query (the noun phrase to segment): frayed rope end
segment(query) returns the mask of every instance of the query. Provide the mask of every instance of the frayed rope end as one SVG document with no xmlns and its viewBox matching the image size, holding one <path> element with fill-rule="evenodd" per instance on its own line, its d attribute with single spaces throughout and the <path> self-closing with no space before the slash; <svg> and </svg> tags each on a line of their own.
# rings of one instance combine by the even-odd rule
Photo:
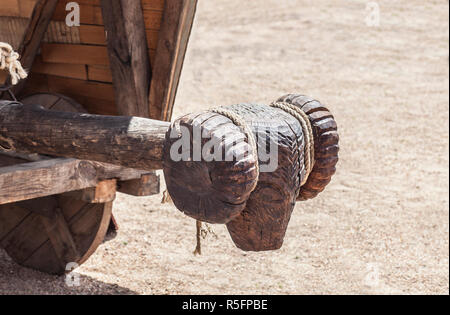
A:
<svg viewBox="0 0 450 315">
<path fill-rule="evenodd" d="M 13 50 L 12 46 L 4 42 L 0 42 L 0 70 L 8 71 L 11 77 L 11 84 L 16 85 L 22 79 L 27 78 L 28 74 L 23 68 L 19 60 L 20 57 L 18 53 Z"/>
</svg>

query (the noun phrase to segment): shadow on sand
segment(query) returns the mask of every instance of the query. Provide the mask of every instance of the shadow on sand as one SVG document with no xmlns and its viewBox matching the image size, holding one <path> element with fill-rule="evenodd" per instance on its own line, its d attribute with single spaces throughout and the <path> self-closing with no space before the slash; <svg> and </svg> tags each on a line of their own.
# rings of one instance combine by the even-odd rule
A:
<svg viewBox="0 0 450 315">
<path fill-rule="evenodd" d="M 67 286 L 65 276 L 53 276 L 22 267 L 13 262 L 4 251 L 0 249 L 0 295 L 24 294 L 39 295 L 75 295 L 79 294 L 84 295 L 96 294 L 103 295 L 133 295 L 137 293 L 126 288 L 113 284 L 103 282 L 84 275 L 79 275 L 79 286 Z"/>
</svg>

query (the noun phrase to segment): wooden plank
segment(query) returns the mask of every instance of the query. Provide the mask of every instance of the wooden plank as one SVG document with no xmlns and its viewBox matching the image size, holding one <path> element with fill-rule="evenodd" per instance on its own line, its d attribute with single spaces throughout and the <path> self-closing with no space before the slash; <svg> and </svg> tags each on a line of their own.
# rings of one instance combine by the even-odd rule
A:
<svg viewBox="0 0 450 315">
<path fill-rule="evenodd" d="M 23 40 L 18 53 L 21 55 L 21 60 L 22 66 L 26 69 L 31 69 L 36 55 L 38 52 L 41 42 L 44 37 L 45 33 L 58 1 L 59 0 L 38 0 L 34 9 L 27 29 L 25 32 Z M 13 92 L 17 95 L 19 95 L 24 86 L 26 80 L 23 80 L 13 88 Z"/>
<path fill-rule="evenodd" d="M 160 179 L 158 175 L 154 173 L 145 174 L 141 176 L 141 178 L 125 181 L 118 182 L 118 190 L 119 192 L 135 196 L 149 196 L 159 194 L 160 190 Z"/>
<path fill-rule="evenodd" d="M 116 179 L 123 181 L 128 181 L 139 178 L 148 173 L 147 171 L 125 168 L 120 166 L 104 163 L 83 161 L 72 159 L 63 159 L 59 158 L 35 162 L 18 164 L 4 167 L 0 167 L 0 205 L 3 204 L 38 198 L 67 192 L 96 187 L 100 184 L 100 186 L 95 190 L 90 202 L 108 202 L 114 199 L 115 193 Z M 43 212 L 35 211 L 41 214 Z"/>
<path fill-rule="evenodd" d="M 3 240 L 9 233 L 12 230 L 22 222 L 30 213 L 28 210 L 24 209 L 16 204 L 10 204 L 8 210 L 5 210 L 5 206 L 0 205 L 0 245 Z"/>
<path fill-rule="evenodd" d="M 195 13 L 197 0 L 166 0 L 162 24 L 159 36 L 159 42 L 153 69 L 153 75 L 149 100 L 150 116 L 155 119 L 170 120 L 176 93 L 189 37 Z"/>
<path fill-rule="evenodd" d="M 148 48 L 156 51 L 158 43 L 158 40 L 159 32 L 154 30 L 146 30 L 147 42 Z"/>
<path fill-rule="evenodd" d="M 100 25 L 104 24 L 103 23 L 101 9 L 99 6 L 88 3 L 78 1 L 74 1 L 79 3 L 80 7 L 80 24 Z M 59 1 L 59 2 L 55 10 L 53 15 L 52 20 L 59 21 L 65 21 L 66 17 L 69 12 L 66 9 L 66 5 L 68 1 Z"/>
<path fill-rule="evenodd" d="M 88 78 L 86 68 L 84 65 L 65 64 L 51 63 L 47 63 L 43 62 L 39 55 L 39 57 L 36 60 L 32 70 L 34 73 L 38 73 L 51 75 L 83 80 L 87 80 Z"/>
<path fill-rule="evenodd" d="M 89 66 L 87 67 L 88 75 L 88 80 L 92 81 L 96 81 L 112 83 L 112 76 L 110 68 L 105 66 L 97 66 L 93 65 L 95 66 Z"/>
<path fill-rule="evenodd" d="M 31 94 L 43 92 L 49 92 L 48 82 L 47 75 L 38 73 L 31 72 L 28 77 L 27 79 L 27 83 L 24 92 L 23 90 L 24 94 Z"/>
<path fill-rule="evenodd" d="M 73 98 L 78 100 L 89 113 L 103 115 L 111 115 L 115 116 L 118 115 L 117 109 L 115 105 L 114 100 L 107 100 L 99 99 L 91 97 L 85 97 L 77 95 L 73 95 Z"/>
<path fill-rule="evenodd" d="M 0 41 L 9 43 L 17 52 L 20 47 L 22 40 L 23 35 L 29 24 L 29 19 L 22 18 L 18 17 L 14 17 L 0 16 Z M 0 81 L 4 83 L 4 80 Z"/>
<path fill-rule="evenodd" d="M 148 100 L 151 76 L 150 64 L 147 47 L 144 19 L 141 2 L 125 0 L 102 0 L 102 9 L 107 37 L 107 44 L 113 83 L 115 94 L 116 105 L 120 115 L 144 117 L 149 117 Z"/>
<path fill-rule="evenodd" d="M 36 4 L 37 0 L 19 0 L 20 14 L 21 17 L 29 18 L 32 14 L 34 8 Z"/>
<path fill-rule="evenodd" d="M 114 101 L 114 92 L 113 88 L 111 84 L 87 81 L 67 78 L 52 76 L 48 75 L 47 79 L 49 90 L 50 92 L 62 94 L 70 97 L 76 93 L 76 95 L 105 100 L 110 101 Z"/>
<path fill-rule="evenodd" d="M 69 227 L 62 213 L 61 209 L 55 207 L 52 211 L 52 217 L 48 217 L 42 216 L 41 219 L 54 250 L 56 254 L 60 261 L 65 262 L 74 262 L 78 261 L 81 257 L 76 245 Z"/>
<path fill-rule="evenodd" d="M 49 63 L 80 64 L 93 65 L 109 65 L 109 62 L 107 48 L 103 46 L 75 45 L 58 44 L 42 44 L 42 61 Z"/>
<path fill-rule="evenodd" d="M 51 21 L 47 29 L 47 31 L 44 37 L 43 42 L 48 43 L 53 43 L 74 44 L 80 44 L 80 33 L 78 27 L 69 27 L 65 22 L 61 21 Z"/>
<path fill-rule="evenodd" d="M 103 26 L 89 25 L 80 25 L 79 29 L 80 37 L 80 43 L 85 44 L 101 45 L 105 46 L 106 44 L 106 39 L 105 30 Z"/>
<path fill-rule="evenodd" d="M 19 263 L 23 263 L 46 239 L 46 235 L 40 232 L 45 230 L 41 218 L 41 216 L 35 213 L 31 213 L 23 220 L 7 235 L 0 241 L 0 247 L 4 248 L 13 259 Z"/>
<path fill-rule="evenodd" d="M 162 27 L 161 26 L 163 15 L 164 14 L 160 11 L 147 10 L 143 10 L 144 16 L 145 29 L 150 30 L 158 30 Z M 177 0 L 177 1 L 181 1 L 180 0 Z M 182 1 L 184 1 L 185 0 L 181 0 Z"/>
<path fill-rule="evenodd" d="M 12 17 L 20 16 L 20 12 L 19 1 L 17 0 L 8 0 L 6 1 L 2 1 L 2 3 L 0 6 L 0 15 L 3 16 L 14 16 Z"/>
<path fill-rule="evenodd" d="M 88 163 L 82 163 L 78 160 L 66 159 L 54 159 L 50 160 L 23 164 L 0 168 L 0 204 L 8 203 L 31 199 L 62 193 L 68 191 L 81 189 L 96 186 L 97 179 L 91 177 L 93 167 Z"/>
<path fill-rule="evenodd" d="M 165 0 L 142 0 L 142 6 L 144 10 L 150 10 L 163 11 L 164 7 L 164 4 Z"/>
<path fill-rule="evenodd" d="M 105 203 L 114 201 L 116 197 L 117 181 L 116 179 L 110 179 L 112 180 L 107 180 L 99 182 L 97 186 L 86 189 L 82 191 L 81 200 L 91 203 Z"/>
</svg>

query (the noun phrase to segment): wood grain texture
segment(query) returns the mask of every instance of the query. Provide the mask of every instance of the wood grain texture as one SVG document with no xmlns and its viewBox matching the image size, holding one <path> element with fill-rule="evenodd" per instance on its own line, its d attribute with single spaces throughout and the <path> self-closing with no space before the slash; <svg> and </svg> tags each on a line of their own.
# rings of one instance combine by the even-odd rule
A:
<svg viewBox="0 0 450 315">
<path fill-rule="evenodd" d="M 152 79 L 149 99 L 150 101 L 150 118 L 170 121 L 172 114 L 172 110 L 187 46 L 196 10 L 197 0 L 166 0 L 165 3 L 155 60 L 153 64 L 153 79 Z"/>
<path fill-rule="evenodd" d="M 154 172 L 146 174 L 143 174 L 140 178 L 127 181 L 122 181 L 118 182 L 118 187 L 117 189 L 119 192 L 135 196 L 149 196 L 161 193 L 160 192 L 160 180 L 159 176 Z"/>
<path fill-rule="evenodd" d="M 302 129 L 299 123 L 295 118 L 281 110 L 265 106 L 249 105 L 237 105 L 232 107 L 234 111 L 251 122 L 252 129 L 257 139 L 267 139 L 267 146 L 271 144 L 278 149 L 277 158 L 278 162 L 275 170 L 268 172 L 260 172 L 258 184 L 248 200 L 245 209 L 235 218 L 226 225 L 236 246 L 244 251 L 263 251 L 279 249 L 282 245 L 288 225 L 300 187 L 301 170 L 304 164 L 303 156 L 299 152 L 303 152 L 304 142 Z M 261 152 L 267 148 L 263 143 L 259 142 L 258 150 L 261 164 Z"/>
<path fill-rule="evenodd" d="M 56 174 L 46 186 L 45 182 L 48 178 L 43 179 L 35 174 L 28 174 L 23 185 L 13 181 L 22 180 L 15 171 L 6 186 L 21 190 L 18 195 L 24 195 L 23 190 L 32 193 L 47 191 L 45 195 L 53 194 L 52 196 L 19 202 L 0 205 L 0 244 L 13 259 L 20 264 L 41 271 L 50 273 L 61 274 L 65 272 L 68 263 L 82 264 L 95 250 L 103 240 L 108 227 L 112 219 L 112 202 L 91 204 L 81 200 L 83 196 L 83 189 L 76 199 L 68 193 L 61 195 L 53 195 L 54 191 L 69 183 L 73 183 L 78 174 L 65 179 Z M 115 193 L 115 187 L 116 177 L 125 180 L 140 177 L 142 173 L 134 170 L 93 162 L 85 162 L 91 164 L 90 169 L 95 170 L 99 179 L 114 178 L 111 180 L 103 181 L 95 191 L 93 200 L 98 203 L 101 198 L 110 200 Z M 84 112 L 83 108 L 74 101 L 59 95 L 38 94 L 27 98 L 22 101 L 30 106 L 37 103 L 48 109 L 72 112 Z M 0 166 L 20 165 L 24 166 L 32 164 L 26 161 L 43 162 L 50 162 L 56 160 L 46 156 L 30 155 L 19 154 L 14 152 L 7 155 L 6 164 L 4 153 L 0 154 Z M 7 189 L 0 185 L 0 200 Z"/>
<path fill-rule="evenodd" d="M 301 188 L 298 200 L 305 200 L 313 198 L 323 191 L 330 182 L 332 177 L 336 171 L 336 165 L 339 159 L 338 155 L 339 149 L 339 135 L 337 129 L 337 124 L 333 116 L 327 108 L 318 101 L 303 95 L 295 94 L 288 94 L 277 101 L 287 102 L 299 107 L 308 115 L 313 129 L 315 148 L 315 164 L 306 184 Z"/>
<path fill-rule="evenodd" d="M 74 262 L 80 265 L 92 255 L 104 239 L 111 217 L 112 203 L 102 204 L 92 204 L 61 195 L 35 200 L 28 202 L 0 205 L 0 245 L 14 261 L 26 267 L 53 274 L 64 274 L 68 263 Z M 40 207 L 51 207 L 52 216 L 41 216 L 36 210 Z"/>
<path fill-rule="evenodd" d="M 95 187 L 98 181 L 96 177 L 96 171 L 90 163 L 69 159 L 53 159 L 51 160 L 21 164 L 0 168 L 0 204 L 3 204 L 63 193 L 67 191 L 76 190 L 91 187 Z"/>
<path fill-rule="evenodd" d="M 117 181 L 116 179 L 111 179 L 98 182 L 96 186 L 91 188 L 85 189 L 82 191 L 82 195 L 81 200 L 91 203 L 105 203 L 114 201 L 116 197 Z"/>
<path fill-rule="evenodd" d="M 25 32 L 22 43 L 18 51 L 21 56 L 21 63 L 24 69 L 31 69 L 32 66 L 39 49 L 41 42 L 43 39 L 52 16 L 55 10 L 58 0 L 38 0 L 35 6 L 29 22 L 27 30 Z M 26 80 L 23 80 L 12 89 L 15 94 L 19 95 L 24 86 Z"/>
<path fill-rule="evenodd" d="M 101 202 L 107 202 L 112 201 L 115 195 L 116 185 L 107 180 L 116 179 L 125 182 L 135 179 L 139 179 L 149 172 L 133 169 L 129 169 L 119 166 L 102 163 L 69 159 L 52 159 L 46 156 L 32 156 L 0 151 L 0 204 L 36 198 L 83 189 L 92 188 L 94 192 L 90 202 Z M 85 112 L 81 106 L 69 98 L 55 94 L 36 94 L 22 100 L 25 105 L 32 106 L 36 104 L 41 104 L 50 110 L 79 113 Z M 109 185 L 111 189 L 103 189 Z M 99 194 L 102 191 L 104 196 Z"/>
<path fill-rule="evenodd" d="M 116 106 L 120 115 L 144 117 L 149 117 L 148 99 L 151 77 L 151 72 L 146 37 L 144 18 L 141 3 L 140 1 L 117 0 L 102 0 L 102 10 L 107 38 L 107 45 L 113 84 L 115 93 Z"/>
<path fill-rule="evenodd" d="M 246 202 L 255 186 L 257 178 L 256 157 L 252 152 L 246 136 L 240 128 L 235 125 L 230 119 L 215 113 L 206 112 L 202 114 L 193 114 L 185 116 L 175 121 L 166 135 L 166 144 L 164 148 L 164 174 L 168 191 L 176 207 L 185 214 L 199 220 L 211 223 L 226 223 L 241 212 L 245 207 Z M 204 134 L 209 136 L 197 141 L 189 141 L 188 145 L 189 155 L 184 160 L 176 161 L 171 155 L 171 150 L 183 135 L 186 137 L 186 132 L 193 137 L 195 133 L 199 135 Z M 210 139 L 215 139 L 217 143 L 217 152 L 221 152 L 221 161 L 207 162 L 201 153 L 202 149 Z M 224 156 L 239 156 L 243 155 L 243 159 L 232 159 L 226 162 Z M 243 154 L 248 152 L 248 156 Z"/>
<path fill-rule="evenodd" d="M 145 170 L 162 169 L 162 154 L 165 136 L 170 124 L 165 122 L 136 117 L 112 116 L 103 116 L 55 111 L 49 111 L 37 106 L 25 106 L 19 103 L 1 101 L 0 106 L 0 146 L 9 151 L 21 151 L 45 154 L 55 156 L 65 156 L 114 164 Z"/>
</svg>

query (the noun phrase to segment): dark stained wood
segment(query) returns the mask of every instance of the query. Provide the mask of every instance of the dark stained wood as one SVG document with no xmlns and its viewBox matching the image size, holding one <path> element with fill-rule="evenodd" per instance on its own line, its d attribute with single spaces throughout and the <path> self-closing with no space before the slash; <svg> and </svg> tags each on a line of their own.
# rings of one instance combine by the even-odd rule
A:
<svg viewBox="0 0 450 315">
<path fill-rule="evenodd" d="M 266 139 L 277 148 L 276 168 L 268 172 L 262 170 L 257 178 L 256 157 L 252 152 L 246 134 L 227 117 L 211 112 L 187 115 L 177 120 L 172 124 L 135 117 L 113 117 L 71 113 L 51 112 L 32 106 L 25 107 L 15 102 L 0 102 L 0 145 L 7 149 L 24 149 L 40 153 L 73 155 L 86 157 L 144 169 L 163 166 L 168 190 L 177 208 L 194 219 L 214 223 L 226 223 L 234 243 L 241 249 L 252 251 L 273 250 L 281 247 L 295 202 L 315 196 L 329 183 L 334 172 L 339 148 L 336 123 L 330 112 L 318 102 L 295 94 L 281 99 L 301 107 L 307 113 L 313 128 L 315 144 L 315 165 L 306 183 L 300 190 L 300 184 L 304 171 L 304 137 L 302 127 L 297 119 L 280 109 L 262 105 L 243 104 L 230 106 L 226 108 L 244 119 L 257 140 Z M 201 140 L 189 141 L 189 157 L 179 161 L 173 158 L 170 151 L 183 134 L 183 130 L 202 135 Z M 220 161 L 207 161 L 197 148 L 203 149 L 212 138 L 218 140 L 215 146 L 221 149 Z M 262 157 L 269 143 L 258 142 L 258 155 L 260 167 L 266 164 Z M 225 161 L 225 156 L 239 157 Z M 31 126 L 23 127 L 31 122 Z"/>
<path fill-rule="evenodd" d="M 74 198 L 67 193 L 60 195 L 0 205 L 0 244 L 15 261 L 27 267 L 50 273 L 61 274 L 65 272 L 68 263 L 74 262 L 80 265 L 91 255 L 103 240 L 107 229 L 112 218 L 112 203 L 98 204 L 91 204 L 81 200 L 82 191 Z M 73 112 L 84 112 L 83 108 L 72 100 L 58 95 L 38 94 L 22 100 L 30 106 L 38 103 L 49 109 Z M 140 177 L 143 172 L 90 161 L 99 178 L 120 178 L 124 180 Z M 25 165 L 29 161 L 37 162 L 42 161 L 52 161 L 51 157 L 36 155 L 28 155 L 11 152 L 7 153 L 6 165 L 4 151 L 0 156 L 0 166 L 19 164 Z M 55 191 L 53 185 L 58 185 L 57 180 L 48 186 L 37 184 L 31 189 Z M 112 188 L 105 185 L 100 191 L 105 195 L 115 192 L 115 184 Z M 36 182 L 36 178 L 29 176 L 29 180 Z M 69 182 L 74 178 L 67 178 Z M 1 187 L 0 194 L 4 193 Z M 58 174 L 57 179 L 62 174 Z M 14 181 L 17 176 L 13 176 Z"/>
<path fill-rule="evenodd" d="M 169 193 L 178 209 L 195 219 L 212 223 L 225 223 L 236 246 L 243 250 L 252 251 L 275 250 L 281 247 L 296 200 L 304 200 L 311 191 L 318 193 L 329 183 L 337 160 L 338 140 L 334 118 L 326 108 L 318 102 L 303 101 L 301 106 L 308 115 L 312 124 L 315 142 L 315 166 L 306 184 L 300 189 L 300 184 L 304 174 L 304 142 L 303 131 L 297 119 L 281 110 L 265 106 L 244 104 L 227 107 L 242 118 L 251 126 L 256 139 L 267 139 L 278 148 L 278 160 L 276 169 L 270 172 L 260 172 L 257 187 L 249 190 L 247 185 L 256 179 L 250 176 L 251 159 L 242 160 L 228 165 L 201 160 L 197 162 L 188 161 L 175 162 L 167 158 L 169 146 L 178 139 L 167 140 L 164 155 L 164 172 Z M 192 132 L 193 126 L 201 126 L 200 133 L 220 138 L 222 134 L 227 136 L 221 140 L 238 144 L 245 137 L 241 132 L 240 137 L 232 134 L 234 126 L 228 118 L 206 112 L 199 115 L 188 115 L 179 119 L 172 125 L 171 130 L 176 134 L 183 127 L 189 128 Z M 265 162 L 261 160 L 261 153 L 266 150 L 267 143 L 258 143 L 260 166 Z M 240 165 L 241 169 L 235 176 L 233 172 L 237 170 L 236 165 Z M 202 145 L 211 139 L 202 139 Z M 296 96 L 296 101 L 300 102 L 301 98 Z M 268 136 L 267 130 L 274 132 Z"/>
<path fill-rule="evenodd" d="M 100 204 L 91 204 L 60 195 L 36 200 L 32 203 L 20 203 L 0 205 L 0 245 L 14 261 L 26 267 L 53 274 L 64 274 L 67 264 L 73 262 L 80 265 L 90 256 L 103 241 L 111 218 L 112 203 Z M 35 210 L 43 202 L 50 205 L 49 199 L 51 199 L 56 210 L 51 217 L 39 215 Z"/>
<path fill-rule="evenodd" d="M 197 0 L 165 0 L 164 11 L 157 49 L 155 62 L 152 67 L 153 71 L 153 75 L 150 92 L 150 117 L 154 119 L 159 119 L 169 121 L 172 115 L 172 110 L 187 46 L 196 10 Z"/>
<path fill-rule="evenodd" d="M 200 114 L 189 114 L 175 121 L 167 133 L 166 142 L 164 149 L 164 174 L 168 191 L 176 207 L 185 214 L 197 220 L 215 224 L 226 223 L 232 218 L 238 215 L 245 207 L 246 202 L 255 187 L 257 178 L 256 157 L 252 152 L 245 135 L 240 128 L 234 125 L 229 118 L 214 113 L 207 112 Z M 194 152 L 200 153 L 197 147 L 203 147 L 209 139 L 205 137 L 200 143 L 196 141 L 189 141 L 189 160 L 174 161 L 170 156 L 170 151 L 174 143 L 178 141 L 182 136 L 183 129 L 189 130 L 190 134 L 194 135 L 194 126 L 202 126 L 196 132 L 219 136 L 227 135 L 220 143 L 223 154 L 237 155 L 243 152 L 250 152 L 249 156 L 242 161 L 238 160 L 211 162 L 203 161 L 202 157 L 195 157 Z M 234 144 L 226 146 L 225 143 Z"/>
<path fill-rule="evenodd" d="M 69 227 L 66 221 L 60 208 L 52 209 L 53 217 L 40 217 L 43 223 L 57 257 L 58 257 L 60 261 L 69 262 L 74 262 L 78 261 L 81 257 L 76 245 Z"/>
<path fill-rule="evenodd" d="M 55 10 L 58 0 L 38 0 L 35 6 L 27 29 L 25 32 L 23 40 L 18 52 L 21 56 L 21 63 L 24 69 L 31 69 L 36 56 L 47 29 L 48 25 Z M 26 80 L 23 80 L 12 89 L 15 94 L 19 95 L 24 86 Z"/>
<path fill-rule="evenodd" d="M 298 200 L 305 200 L 315 198 L 330 182 L 332 177 L 336 171 L 336 165 L 338 161 L 339 143 L 339 136 L 337 130 L 337 124 L 329 110 L 319 102 L 306 96 L 295 94 L 288 94 L 277 101 L 287 102 L 299 107 L 308 115 L 313 129 L 315 148 L 315 164 L 307 182 L 301 188 Z"/>
<path fill-rule="evenodd" d="M 144 19 L 142 8 L 141 1 L 118 0 L 101 0 L 102 12 L 105 27 L 109 59 L 113 82 L 116 104 L 120 115 L 145 117 L 149 117 L 148 99 L 151 77 L 150 63 L 149 59 Z"/>
<path fill-rule="evenodd" d="M 126 117 L 102 116 L 45 110 L 36 106 L 25 106 L 19 103 L 0 101 L 0 146 L 7 151 L 28 152 L 38 153 L 56 156 L 66 156 L 109 163 L 145 170 L 162 169 L 162 153 L 165 136 L 170 124 L 165 122 L 135 117 Z"/>
<path fill-rule="evenodd" d="M 264 164 L 261 153 L 270 144 L 277 148 L 278 153 L 273 156 L 278 159 L 275 168 L 269 172 L 260 172 L 258 184 L 247 201 L 245 209 L 236 217 L 226 224 L 234 243 L 239 248 L 246 251 L 262 251 L 279 249 L 282 245 L 284 238 L 300 187 L 301 168 L 304 164 L 303 159 L 299 156 L 304 146 L 302 128 L 297 119 L 281 110 L 264 106 L 260 107 L 253 105 L 242 105 L 230 107 L 242 117 L 255 120 L 260 123 L 252 123 L 253 131 L 257 139 L 267 139 L 266 143 L 259 142 L 258 150 L 260 159 L 260 165 Z"/>
</svg>

